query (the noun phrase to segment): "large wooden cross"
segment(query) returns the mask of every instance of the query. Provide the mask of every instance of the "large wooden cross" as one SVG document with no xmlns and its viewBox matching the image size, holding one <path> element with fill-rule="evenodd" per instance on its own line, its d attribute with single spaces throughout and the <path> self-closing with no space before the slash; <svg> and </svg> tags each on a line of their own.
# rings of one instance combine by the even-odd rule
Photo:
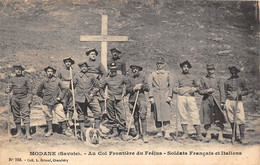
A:
<svg viewBox="0 0 260 165">
<path fill-rule="evenodd" d="M 112 41 L 128 41 L 128 36 L 112 36 L 108 35 L 108 16 L 106 15 L 102 15 L 101 33 L 101 35 L 90 35 L 80 36 L 80 41 L 92 41 L 97 42 L 95 41 L 101 42 L 101 62 L 107 70 L 107 42 Z"/>
</svg>

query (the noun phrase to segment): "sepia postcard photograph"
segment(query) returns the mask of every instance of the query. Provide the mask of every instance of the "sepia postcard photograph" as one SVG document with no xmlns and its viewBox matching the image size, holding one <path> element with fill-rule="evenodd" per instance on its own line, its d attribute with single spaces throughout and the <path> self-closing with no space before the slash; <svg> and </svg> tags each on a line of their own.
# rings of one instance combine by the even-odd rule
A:
<svg viewBox="0 0 260 165">
<path fill-rule="evenodd" d="M 215 164 L 260 165 L 260 118 L 259 41 L 260 33 L 259 24 L 260 18 L 259 11 L 260 5 L 259 1 L 184 0 L 0 0 L 0 165 L 20 165 L 29 164 L 36 165 L 55 164 L 59 165 L 126 164 L 175 164 L 180 165 Z"/>
</svg>

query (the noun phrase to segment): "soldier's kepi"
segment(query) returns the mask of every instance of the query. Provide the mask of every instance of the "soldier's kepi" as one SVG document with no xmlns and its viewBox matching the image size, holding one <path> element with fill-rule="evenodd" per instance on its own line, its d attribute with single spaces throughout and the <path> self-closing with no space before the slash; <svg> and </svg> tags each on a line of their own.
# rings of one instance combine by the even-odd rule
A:
<svg viewBox="0 0 260 165">
<path fill-rule="evenodd" d="M 234 66 L 231 67 L 229 67 L 230 73 L 231 73 L 231 77 L 227 79 L 225 83 L 224 83 L 226 98 L 226 103 L 225 105 L 227 112 L 228 119 L 231 124 L 232 132 L 232 137 L 234 138 L 241 143 L 245 143 L 245 116 L 243 104 L 242 100 L 242 96 L 245 96 L 249 94 L 249 90 L 247 88 L 245 79 L 240 78 L 238 74 L 241 71 Z M 240 135 L 240 139 L 237 137 L 236 132 L 236 125 L 240 126 L 239 127 Z M 232 141 L 233 143 L 233 138 Z"/>
<path fill-rule="evenodd" d="M 138 105 L 137 103 L 135 108 L 136 108 L 134 112 L 134 123 L 137 134 L 134 138 L 134 140 L 140 139 L 141 137 L 146 144 L 148 142 L 147 135 L 147 124 L 146 119 L 147 111 L 147 107 L 145 99 L 145 95 L 144 92 L 148 92 L 149 91 L 149 87 L 146 79 L 145 76 L 140 75 L 140 71 L 144 70 L 143 69 L 141 66 L 135 65 L 130 65 L 130 67 L 132 70 L 132 74 L 133 75 L 129 76 L 130 85 L 129 92 L 130 93 L 129 98 L 129 107 L 133 114 L 134 103 L 135 105 L 135 100 L 137 96 L 137 91 L 139 91 L 138 100 L 137 99 Z"/>
<path fill-rule="evenodd" d="M 126 91 L 124 87 L 125 84 L 127 90 L 129 87 L 129 82 L 125 76 L 121 75 L 117 75 L 117 66 L 115 63 L 111 63 L 109 66 L 110 73 L 108 77 L 103 80 L 101 84 L 101 92 L 104 99 L 105 97 L 104 91 L 107 85 L 108 91 L 107 105 L 108 117 L 112 124 L 111 125 L 113 132 L 110 136 L 111 137 L 117 137 L 119 132 L 122 139 L 123 140 L 127 140 L 126 133 L 126 117 L 123 106 L 123 102 L 122 100 L 125 95 L 126 95 Z"/>
<path fill-rule="evenodd" d="M 63 87 L 64 87 L 64 97 L 62 100 L 64 111 L 66 114 L 69 126 L 73 125 L 72 124 L 73 108 L 73 103 L 71 89 L 71 78 L 73 78 L 75 74 L 72 70 L 72 74 L 71 76 L 70 73 L 70 68 L 72 69 L 72 65 L 76 62 L 70 57 L 68 57 L 63 59 L 64 66 L 57 75 L 57 77 L 59 77 L 61 79 Z"/>
<path fill-rule="evenodd" d="M 66 119 L 65 115 L 61 101 L 64 96 L 64 92 L 65 88 L 63 87 L 62 82 L 59 78 L 54 77 L 54 72 L 55 74 L 56 70 L 54 67 L 49 66 L 43 69 L 45 71 L 47 75 L 37 88 L 37 95 L 43 99 L 42 104 L 42 110 L 44 114 L 46 121 L 48 129 L 48 131 L 45 135 L 45 137 L 50 137 L 53 133 L 52 125 L 53 117 L 53 113 L 55 113 L 58 121 L 62 128 L 62 133 L 68 136 L 69 136 L 73 135 L 68 131 L 66 123 Z"/>
<path fill-rule="evenodd" d="M 26 136 L 28 140 L 33 139 L 30 135 L 30 110 L 29 105 L 31 104 L 32 100 L 32 88 L 30 80 L 25 76 L 24 77 L 23 72 L 25 69 L 20 65 L 14 65 L 13 68 L 16 75 L 9 80 L 9 88 L 6 89 L 6 93 L 11 93 L 9 92 L 13 91 L 13 94 L 11 100 L 11 107 L 13 114 L 15 125 L 16 123 L 17 134 L 12 137 L 20 137 L 22 133 L 21 128 L 21 118 L 26 128 Z"/>
</svg>

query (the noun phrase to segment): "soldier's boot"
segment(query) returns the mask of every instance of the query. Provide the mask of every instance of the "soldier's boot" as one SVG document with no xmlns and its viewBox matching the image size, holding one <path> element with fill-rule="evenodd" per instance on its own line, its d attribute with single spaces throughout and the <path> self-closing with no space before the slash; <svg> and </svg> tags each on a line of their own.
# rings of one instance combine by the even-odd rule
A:
<svg viewBox="0 0 260 165">
<path fill-rule="evenodd" d="M 187 129 L 188 125 L 186 124 L 181 124 L 184 134 L 181 136 L 181 139 L 184 140 L 188 138 L 188 136 L 189 138 Z"/>
<path fill-rule="evenodd" d="M 53 133 L 52 125 L 52 121 L 47 121 L 47 126 L 48 130 L 46 134 L 45 133 L 45 137 L 48 137 L 52 135 Z"/>
<path fill-rule="evenodd" d="M 127 141 L 130 140 L 129 135 L 128 137 L 126 131 L 122 130 L 124 131 L 121 131 L 120 136 L 123 141 Z"/>
<path fill-rule="evenodd" d="M 30 124 L 25 124 L 26 132 L 26 136 L 27 140 L 31 140 L 32 138 L 30 134 Z"/>
<path fill-rule="evenodd" d="M 81 132 L 80 130 L 81 133 L 80 134 L 80 138 L 83 142 L 84 140 L 85 126 L 85 125 L 84 121 L 80 121 L 79 124 Z"/>
<path fill-rule="evenodd" d="M 159 138 L 163 136 L 161 127 L 159 128 L 157 128 L 157 134 L 153 137 L 158 138 Z"/>
<path fill-rule="evenodd" d="M 164 138 L 167 140 L 172 140 L 174 139 L 170 136 L 170 132 L 171 133 L 169 129 L 166 129 L 165 132 Z"/>
<path fill-rule="evenodd" d="M 239 125 L 240 135 L 240 143 L 245 144 L 246 143 L 245 136 L 245 124 L 241 124 Z"/>
<path fill-rule="evenodd" d="M 67 128 L 66 122 L 64 120 L 62 123 L 61 121 L 62 133 L 63 134 L 67 136 L 72 136 L 72 134 Z"/>
<path fill-rule="evenodd" d="M 237 134 L 237 126 L 235 129 L 235 141 L 240 141 L 240 140 Z M 231 123 L 232 135 L 233 137 L 234 131 L 234 123 Z"/>
<path fill-rule="evenodd" d="M 146 143 L 148 143 L 148 139 L 147 130 L 147 124 L 146 120 L 141 120 L 142 124 L 141 123 L 142 129 L 143 138 L 142 136 L 143 139 L 143 142 Z"/>
<path fill-rule="evenodd" d="M 107 137 L 112 138 L 113 138 L 118 136 L 118 132 L 117 127 L 113 127 L 112 129 L 113 133 Z"/>
<path fill-rule="evenodd" d="M 21 128 L 21 124 L 19 123 L 20 124 L 16 124 L 16 127 L 17 131 L 16 135 L 12 136 L 15 138 L 21 137 L 22 132 Z"/>
<path fill-rule="evenodd" d="M 202 141 L 204 140 L 204 138 L 201 134 L 201 132 L 200 125 L 194 125 L 194 127 L 196 131 L 197 136 L 197 140 Z"/>
<path fill-rule="evenodd" d="M 138 120 L 134 120 L 134 123 L 137 134 L 133 139 L 134 140 L 138 140 L 140 137 L 140 133 L 139 124 Z"/>
<path fill-rule="evenodd" d="M 218 140 L 220 143 L 224 144 L 223 131 L 222 129 L 220 132 L 219 130 Z"/>
</svg>

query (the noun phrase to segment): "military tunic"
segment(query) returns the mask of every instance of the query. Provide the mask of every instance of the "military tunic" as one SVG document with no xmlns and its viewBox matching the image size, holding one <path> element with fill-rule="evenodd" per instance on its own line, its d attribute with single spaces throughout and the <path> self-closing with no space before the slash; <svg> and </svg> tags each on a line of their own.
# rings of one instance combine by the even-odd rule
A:
<svg viewBox="0 0 260 165">
<path fill-rule="evenodd" d="M 53 119 L 53 112 L 54 112 L 58 122 L 62 122 L 66 120 L 65 114 L 64 113 L 62 104 L 58 101 L 57 100 L 58 96 L 59 98 L 63 98 L 64 96 L 64 88 L 60 79 L 55 77 L 51 77 L 53 78 L 45 78 L 40 84 L 37 89 L 37 95 L 43 99 L 42 104 L 42 109 L 44 113 L 46 121 L 52 121 Z"/>
<path fill-rule="evenodd" d="M 85 116 L 87 116 L 87 106 L 91 110 L 93 114 L 95 119 L 100 119 L 101 117 L 101 110 L 97 100 L 96 97 L 94 97 L 99 90 L 99 84 L 96 78 L 92 75 L 93 74 L 80 72 L 74 76 L 73 80 L 75 91 L 75 95 L 76 107 L 78 114 L 78 120 L 80 121 L 84 121 Z M 91 96 L 92 94 L 92 98 Z"/>
</svg>

